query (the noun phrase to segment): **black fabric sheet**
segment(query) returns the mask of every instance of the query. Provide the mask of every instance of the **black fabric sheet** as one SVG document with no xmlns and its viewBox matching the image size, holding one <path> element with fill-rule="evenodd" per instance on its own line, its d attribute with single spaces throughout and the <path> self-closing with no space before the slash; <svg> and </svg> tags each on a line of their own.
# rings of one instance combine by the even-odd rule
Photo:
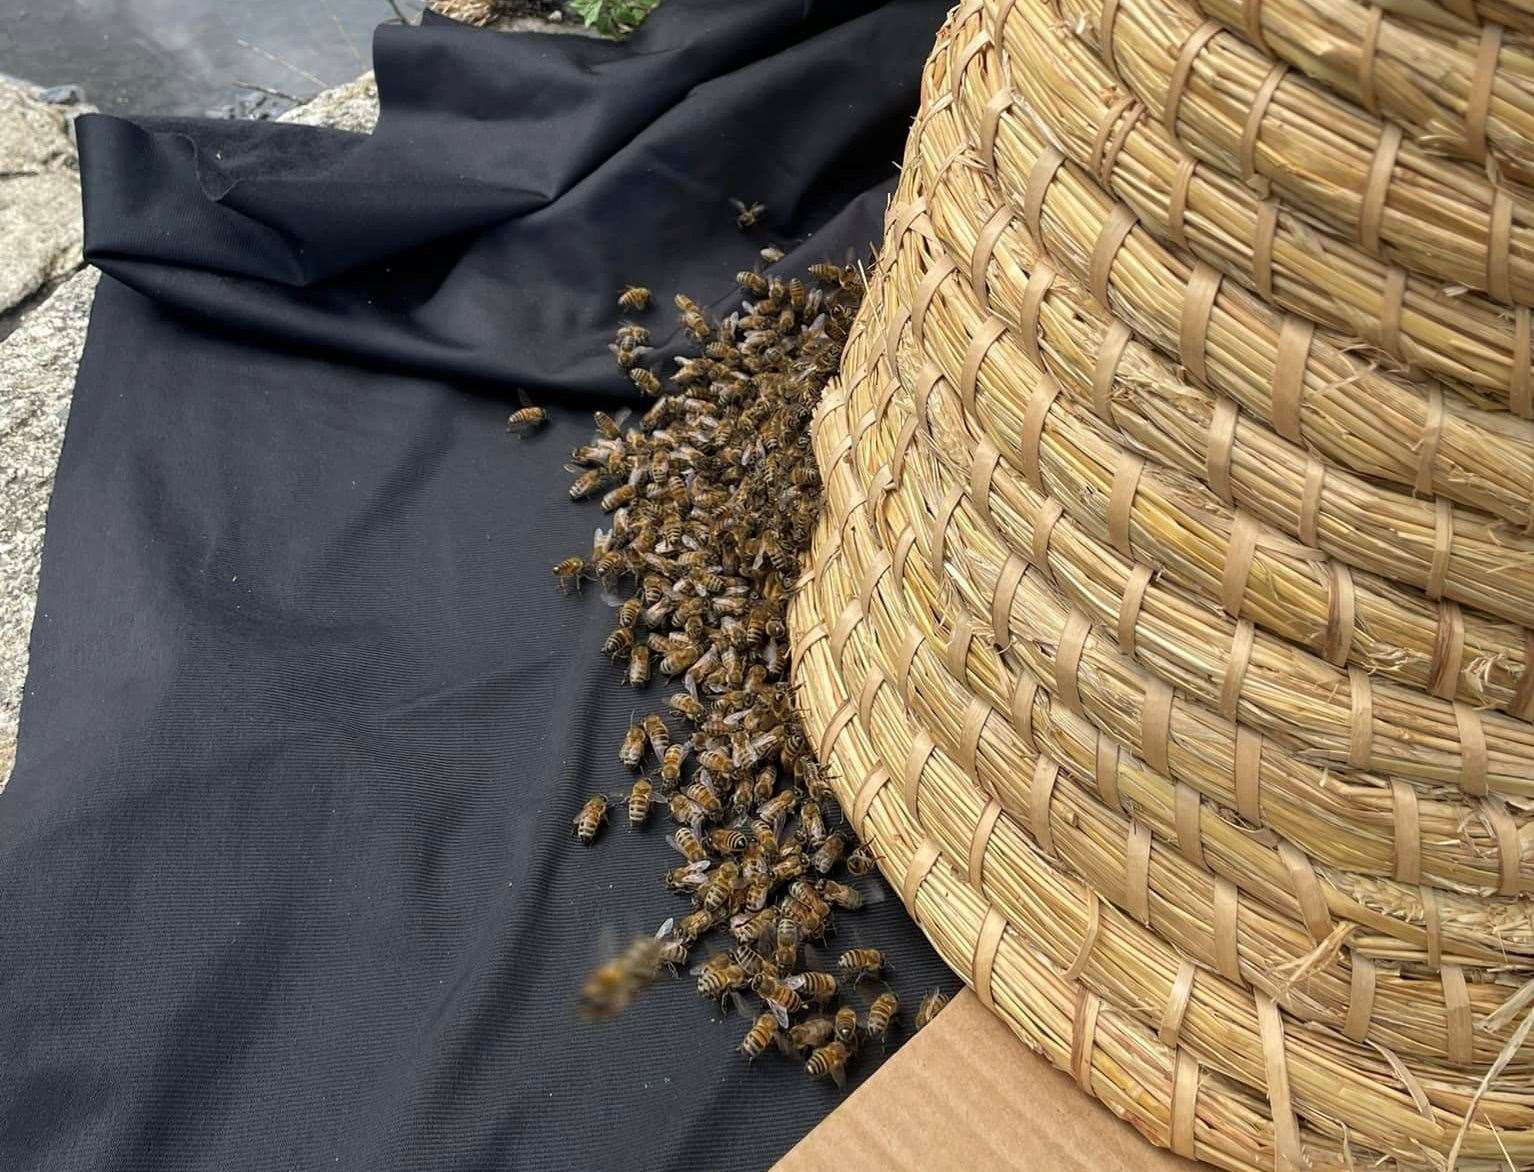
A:
<svg viewBox="0 0 1534 1172">
<path fill-rule="evenodd" d="M 680 908 L 658 880 L 671 859 L 660 824 L 639 835 L 615 826 L 588 852 L 570 838 L 570 818 L 586 794 L 623 785 L 614 747 L 635 705 L 660 702 L 621 688 L 599 653 L 609 613 L 595 591 L 562 599 L 548 566 L 587 545 L 601 515 L 564 499 L 568 450 L 589 435 L 591 403 L 623 404 L 629 389 L 606 355 L 619 285 L 632 281 L 722 304 L 761 243 L 795 246 L 784 268 L 866 247 L 876 233 L 941 3 L 669 0 L 627 45 L 430 25 L 380 28 L 375 49 L 384 114 L 373 137 L 270 124 L 81 120 L 88 254 L 103 270 L 51 508 L 18 761 L 0 804 L 0 1161 L 7 1169 L 717 1168 L 767 1166 L 840 1099 L 775 1058 L 749 1069 L 731 1049 L 748 1023 L 700 1003 L 686 978 L 662 984 L 609 1026 L 579 1023 L 573 993 L 604 939 L 623 940 Z M 893 899 L 842 919 L 836 945 L 877 944 L 891 952 L 906 1005 L 951 979 Z M 553 411 L 549 428 L 523 441 L 503 429 L 518 384 Z M 740 235 L 729 196 L 770 205 L 764 228 Z"/>
</svg>

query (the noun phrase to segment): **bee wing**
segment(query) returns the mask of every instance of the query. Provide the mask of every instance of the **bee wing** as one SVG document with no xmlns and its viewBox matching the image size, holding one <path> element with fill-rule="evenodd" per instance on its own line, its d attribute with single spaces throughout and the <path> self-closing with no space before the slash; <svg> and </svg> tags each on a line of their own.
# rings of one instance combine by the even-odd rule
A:
<svg viewBox="0 0 1534 1172">
<path fill-rule="evenodd" d="M 524 387 L 517 387 L 517 394 L 522 407 L 530 407 L 534 405 L 532 400 Z"/>
<path fill-rule="evenodd" d="M 788 988 L 796 990 L 803 988 L 805 983 L 805 979 L 803 974 L 795 974 L 781 980 L 781 984 Z"/>
<path fill-rule="evenodd" d="M 788 1013 L 785 1006 L 775 1001 L 767 999 L 766 1003 L 777 1021 L 781 1029 L 785 1029 L 789 1028 L 790 1021 Z"/>
<path fill-rule="evenodd" d="M 599 595 L 602 601 L 609 607 L 615 609 L 622 606 L 626 600 L 624 596 L 611 589 L 604 583 L 600 587 Z"/>
<path fill-rule="evenodd" d="M 751 1016 L 750 1007 L 742 995 L 737 990 L 730 990 L 727 995 L 727 999 L 732 1002 L 736 1010 L 744 1016 Z"/>
<path fill-rule="evenodd" d="M 831 1071 L 831 1077 L 840 1090 L 845 1091 L 847 1084 L 845 1069 L 843 1066 L 836 1066 Z"/>
<path fill-rule="evenodd" d="M 883 902 L 887 898 L 884 885 L 874 878 L 870 883 L 865 886 L 860 884 L 852 884 L 862 897 L 862 905 L 866 907 Z"/>
<path fill-rule="evenodd" d="M 800 1056 L 799 1052 L 789 1039 L 785 1030 L 780 1028 L 774 1037 L 780 1052 L 792 1060 L 798 1060 Z"/>
<path fill-rule="evenodd" d="M 668 917 L 660 926 L 655 935 L 655 939 L 664 939 L 670 936 L 674 928 L 675 921 L 673 917 Z"/>
</svg>

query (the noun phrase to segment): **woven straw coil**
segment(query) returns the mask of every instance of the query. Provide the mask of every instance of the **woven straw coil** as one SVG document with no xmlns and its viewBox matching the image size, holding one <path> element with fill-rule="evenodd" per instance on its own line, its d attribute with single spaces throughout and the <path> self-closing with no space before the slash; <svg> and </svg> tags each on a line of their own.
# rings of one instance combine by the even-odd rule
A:
<svg viewBox="0 0 1534 1172">
<path fill-rule="evenodd" d="M 1534 786 L 1534 537 L 1528 294 L 1534 290 L 1534 203 L 1513 181 L 1527 146 L 1529 57 L 1520 33 L 1482 30 L 1512 9 L 1295 0 L 1238 4 L 1097 0 L 968 0 L 940 33 L 864 309 L 814 428 L 827 509 L 791 619 L 802 708 L 847 813 L 938 948 L 1020 1035 L 1157 1142 L 1227 1167 L 1534 1167 L 1534 917 L 1530 917 Z"/>
</svg>

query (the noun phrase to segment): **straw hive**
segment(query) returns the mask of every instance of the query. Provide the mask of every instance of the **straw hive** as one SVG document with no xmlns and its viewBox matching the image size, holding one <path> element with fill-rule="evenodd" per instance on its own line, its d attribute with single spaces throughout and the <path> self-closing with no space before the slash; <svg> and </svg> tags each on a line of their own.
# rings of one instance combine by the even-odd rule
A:
<svg viewBox="0 0 1534 1172">
<path fill-rule="evenodd" d="M 826 505 L 790 617 L 803 716 L 848 816 L 937 948 L 1024 1040 L 1157 1143 L 1227 1168 L 1534 1168 L 1534 636 L 1534 403 L 1529 304 L 1534 294 L 1534 100 L 1533 15 L 1514 2 L 1297 0 L 966 0 L 939 31 L 867 298 L 813 431 Z"/>
</svg>

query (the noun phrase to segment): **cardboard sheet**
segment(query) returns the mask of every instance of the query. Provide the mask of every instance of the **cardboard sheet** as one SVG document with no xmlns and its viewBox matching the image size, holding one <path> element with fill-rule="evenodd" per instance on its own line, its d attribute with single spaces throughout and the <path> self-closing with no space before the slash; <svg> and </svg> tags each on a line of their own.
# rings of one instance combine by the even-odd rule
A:
<svg viewBox="0 0 1534 1172">
<path fill-rule="evenodd" d="M 1024 1045 L 966 988 L 937 1018 L 903 1047 L 775 1166 L 775 1172 L 814 1172 L 833 1167 L 840 1172 L 958 1169 L 1001 1169 L 1100 1172 L 1194 1172 L 1198 1165 L 1155 1147 Z"/>
</svg>

